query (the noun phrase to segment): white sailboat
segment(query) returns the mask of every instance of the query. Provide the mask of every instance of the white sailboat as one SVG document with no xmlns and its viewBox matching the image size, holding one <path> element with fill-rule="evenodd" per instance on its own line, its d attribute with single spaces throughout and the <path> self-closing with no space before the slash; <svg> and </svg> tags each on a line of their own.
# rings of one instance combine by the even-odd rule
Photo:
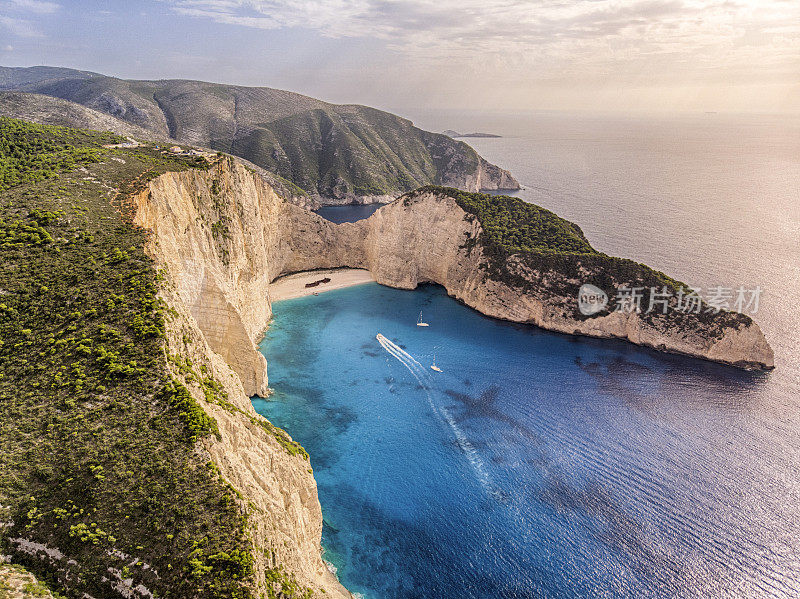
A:
<svg viewBox="0 0 800 599">
<path fill-rule="evenodd" d="M 435 355 L 434 353 L 433 361 L 432 365 L 429 367 L 433 370 L 437 372 L 443 372 L 436 364 L 435 359 Z"/>
<path fill-rule="evenodd" d="M 422 317 L 422 311 L 420 311 L 419 317 L 418 319 L 417 326 L 426 327 L 430 326 L 429 325 L 428 323 L 423 322 Z"/>
</svg>

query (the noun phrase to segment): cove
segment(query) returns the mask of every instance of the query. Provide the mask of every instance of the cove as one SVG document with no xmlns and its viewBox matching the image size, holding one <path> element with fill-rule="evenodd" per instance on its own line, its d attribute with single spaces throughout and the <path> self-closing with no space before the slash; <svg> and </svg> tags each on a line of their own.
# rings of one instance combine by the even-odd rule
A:
<svg viewBox="0 0 800 599">
<path fill-rule="evenodd" d="M 768 375 L 655 352 L 623 342 L 575 338 L 489 319 L 448 297 L 442 288 L 427 285 L 411 292 L 368 284 L 273 304 L 274 319 L 259 349 L 267 356 L 272 397 L 252 399 L 257 411 L 285 429 L 310 452 L 323 510 L 325 559 L 334 565 L 343 585 L 369 599 L 400 598 L 795 596 L 800 573 L 791 549 L 800 537 L 796 503 L 788 487 L 764 493 L 764 483 L 784 474 L 787 459 L 776 437 L 792 444 L 794 437 L 755 400 Z M 396 348 L 389 352 L 375 338 L 381 332 Z M 430 327 L 416 327 L 420 310 Z M 429 369 L 434 356 L 442 374 Z"/>
</svg>

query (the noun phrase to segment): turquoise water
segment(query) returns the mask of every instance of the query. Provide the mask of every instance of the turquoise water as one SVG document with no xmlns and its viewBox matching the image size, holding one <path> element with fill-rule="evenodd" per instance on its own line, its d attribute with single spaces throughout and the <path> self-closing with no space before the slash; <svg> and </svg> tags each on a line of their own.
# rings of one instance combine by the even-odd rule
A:
<svg viewBox="0 0 800 599">
<path fill-rule="evenodd" d="M 488 319 L 446 296 L 440 287 L 424 286 L 412 293 L 371 284 L 273 304 L 275 318 L 260 348 L 268 358 L 272 398 L 252 400 L 257 410 L 291 433 L 309 450 L 323 508 L 325 556 L 348 588 L 369 598 L 673 597 L 796 597 L 800 592 L 800 428 L 796 411 L 789 414 L 769 394 L 770 376 L 657 353 L 620 342 L 572 338 Z M 388 352 L 375 338 L 380 332 L 397 345 Z M 415 327 L 421 309 L 430 328 Z M 434 356 L 443 373 L 429 369 Z"/>
</svg>

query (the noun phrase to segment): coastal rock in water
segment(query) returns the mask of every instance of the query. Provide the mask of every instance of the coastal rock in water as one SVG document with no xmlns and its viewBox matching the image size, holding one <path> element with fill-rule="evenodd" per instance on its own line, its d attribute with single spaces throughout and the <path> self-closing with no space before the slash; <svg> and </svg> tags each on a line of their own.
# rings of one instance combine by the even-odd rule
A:
<svg viewBox="0 0 800 599">
<path fill-rule="evenodd" d="M 773 368 L 773 352 L 757 324 L 746 316 L 734 313 L 711 314 L 695 318 L 673 314 L 651 316 L 632 312 L 607 312 L 592 318 L 581 317 L 577 310 L 577 291 L 582 283 L 594 280 L 612 280 L 618 285 L 635 286 L 636 282 L 625 278 L 629 272 L 638 277 L 659 274 L 634 263 L 601 255 L 582 257 L 564 256 L 560 262 L 581 276 L 554 268 L 537 269 L 520 255 L 511 255 L 504 261 L 502 272 L 493 272 L 492 260 L 486 255 L 480 241 L 484 232 L 478 219 L 467 212 L 448 194 L 421 191 L 412 193 L 380 209 L 362 225 L 366 239 L 367 260 L 364 264 L 381 284 L 410 289 L 425 281 L 443 285 L 449 294 L 486 315 L 515 322 L 534 324 L 548 330 L 594 337 L 612 337 L 664 351 L 689 355 L 746 368 Z"/>
</svg>

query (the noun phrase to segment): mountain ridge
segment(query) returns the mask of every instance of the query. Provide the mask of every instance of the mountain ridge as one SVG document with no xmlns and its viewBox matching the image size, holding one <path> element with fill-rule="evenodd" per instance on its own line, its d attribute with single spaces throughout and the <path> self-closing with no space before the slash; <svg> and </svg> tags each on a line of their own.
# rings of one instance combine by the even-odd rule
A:
<svg viewBox="0 0 800 599">
<path fill-rule="evenodd" d="M 467 191 L 520 189 L 518 183 L 509 172 L 485 160 L 466 143 L 416 127 L 410 119 L 359 104 L 333 104 L 293 92 L 265 87 L 247 87 L 182 79 L 128 80 L 63 67 L 0 67 L 0 90 L 35 93 L 71 101 L 145 129 L 158 138 L 203 146 L 239 156 L 290 181 L 324 203 L 364 203 L 387 200 L 426 184 L 450 185 Z"/>
</svg>

